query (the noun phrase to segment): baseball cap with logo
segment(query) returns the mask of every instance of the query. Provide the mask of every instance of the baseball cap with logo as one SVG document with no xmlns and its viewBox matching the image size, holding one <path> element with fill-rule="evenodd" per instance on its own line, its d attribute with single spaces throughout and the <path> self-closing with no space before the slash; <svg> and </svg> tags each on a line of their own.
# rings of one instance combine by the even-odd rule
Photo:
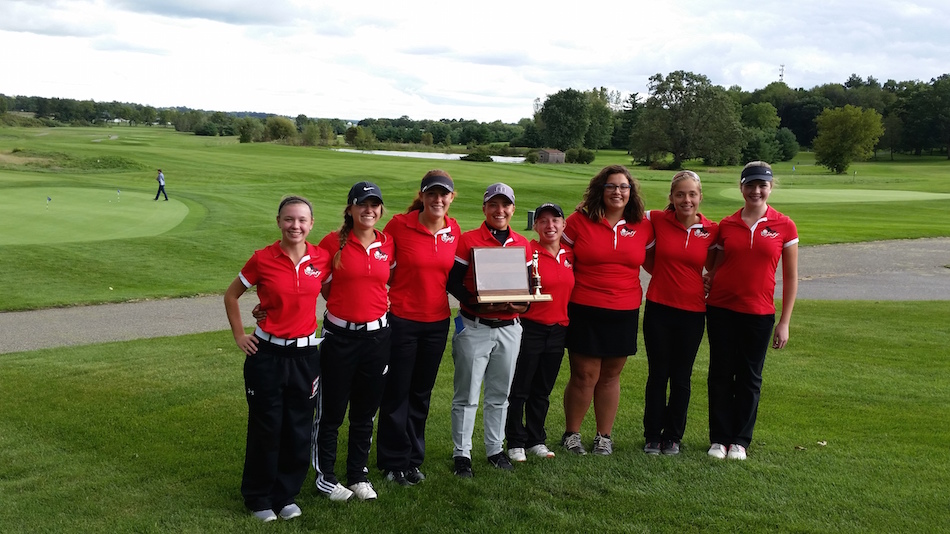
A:
<svg viewBox="0 0 950 534">
<path fill-rule="evenodd" d="M 445 189 L 449 192 L 454 192 L 454 181 L 449 176 L 440 174 L 429 174 L 421 181 L 420 191 L 425 192 L 433 187 L 441 187 Z"/>
<path fill-rule="evenodd" d="M 513 205 L 515 202 L 515 197 L 513 189 L 505 183 L 496 183 L 491 185 L 487 188 L 484 196 L 483 203 L 487 203 L 492 198 L 499 195 L 506 197 Z"/>
<path fill-rule="evenodd" d="M 348 205 L 360 204 L 370 198 L 377 198 L 382 204 L 383 201 L 380 189 L 376 184 L 366 181 L 355 183 L 350 189 L 348 197 Z"/>
<path fill-rule="evenodd" d="M 545 203 L 538 206 L 535 210 L 535 217 L 539 216 L 541 213 L 546 211 L 551 212 L 557 217 L 564 218 L 564 214 L 562 208 L 558 204 L 552 203 Z"/>
<path fill-rule="evenodd" d="M 769 182 L 773 182 L 773 174 L 771 168 L 766 166 L 748 166 L 742 170 L 741 175 L 740 184 L 744 184 L 750 181 L 759 180 Z"/>
</svg>

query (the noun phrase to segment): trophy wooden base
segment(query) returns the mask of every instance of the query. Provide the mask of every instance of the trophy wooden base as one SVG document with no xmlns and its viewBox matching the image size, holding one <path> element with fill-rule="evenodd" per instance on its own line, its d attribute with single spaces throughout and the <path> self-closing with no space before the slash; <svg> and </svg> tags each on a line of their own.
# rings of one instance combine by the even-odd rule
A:
<svg viewBox="0 0 950 534">
<path fill-rule="evenodd" d="M 529 302 L 540 302 L 553 301 L 553 296 L 545 294 L 537 295 L 526 294 L 522 295 L 510 295 L 477 296 L 477 303 L 503 303 L 510 302 L 514 303 Z"/>
</svg>

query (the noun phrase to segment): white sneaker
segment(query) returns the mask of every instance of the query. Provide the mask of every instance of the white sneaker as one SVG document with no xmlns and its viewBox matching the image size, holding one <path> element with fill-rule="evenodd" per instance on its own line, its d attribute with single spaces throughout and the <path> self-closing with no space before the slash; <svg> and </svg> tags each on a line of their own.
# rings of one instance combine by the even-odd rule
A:
<svg viewBox="0 0 950 534">
<path fill-rule="evenodd" d="M 555 453 L 547 448 L 545 444 L 538 444 L 527 449 L 527 453 L 528 452 L 537 456 L 545 458 L 551 458 L 555 457 Z"/>
<path fill-rule="evenodd" d="M 371 500 L 375 500 L 378 496 L 370 482 L 365 481 L 353 484 L 349 488 L 354 496 L 360 500 L 366 501 Z"/>
<path fill-rule="evenodd" d="M 251 513 L 255 518 L 264 522 L 269 522 L 277 520 L 277 516 L 272 510 L 268 509 L 266 510 L 255 511 Z"/>
<path fill-rule="evenodd" d="M 526 462 L 527 459 L 524 448 L 515 447 L 513 448 L 509 448 L 507 453 L 509 458 L 513 461 L 518 462 Z"/>
<path fill-rule="evenodd" d="M 354 492 L 348 489 L 341 484 L 337 483 L 329 495 L 329 500 L 337 502 L 343 502 L 349 500 L 354 494 Z"/>
<path fill-rule="evenodd" d="M 746 460 L 747 457 L 746 448 L 737 444 L 733 444 L 729 446 L 727 457 L 728 459 L 739 460 Z"/>
<path fill-rule="evenodd" d="M 279 514 L 280 518 L 286 520 L 290 520 L 301 516 L 302 512 L 298 505 L 292 503 L 285 506 L 280 510 Z"/>
<path fill-rule="evenodd" d="M 708 451 L 708 455 L 715 458 L 720 459 L 725 459 L 727 455 L 727 451 L 725 445 L 718 443 L 713 443 L 710 447 Z"/>
</svg>

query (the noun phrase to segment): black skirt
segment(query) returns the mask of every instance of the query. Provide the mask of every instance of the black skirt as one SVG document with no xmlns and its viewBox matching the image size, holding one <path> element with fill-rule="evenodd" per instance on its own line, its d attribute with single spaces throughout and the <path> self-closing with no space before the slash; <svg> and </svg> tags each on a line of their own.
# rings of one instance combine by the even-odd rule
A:
<svg viewBox="0 0 950 534">
<path fill-rule="evenodd" d="M 571 353 L 603 358 L 624 357 L 636 354 L 639 314 L 639 309 L 629 310 L 615 310 L 569 303 L 568 308 L 569 322 L 566 339 L 566 347 Z"/>
</svg>

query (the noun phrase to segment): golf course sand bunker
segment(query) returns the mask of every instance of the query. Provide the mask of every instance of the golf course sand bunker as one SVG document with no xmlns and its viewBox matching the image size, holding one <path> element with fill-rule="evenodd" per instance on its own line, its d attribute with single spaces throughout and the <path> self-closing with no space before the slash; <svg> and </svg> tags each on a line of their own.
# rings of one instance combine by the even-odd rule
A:
<svg viewBox="0 0 950 534">
<path fill-rule="evenodd" d="M 827 203 L 860 202 L 915 201 L 942 200 L 950 200 L 950 194 L 897 190 L 842 189 L 797 188 L 790 186 L 780 186 L 773 189 L 769 197 L 769 203 Z M 722 190 L 720 194 L 724 197 L 742 201 L 741 193 L 737 187 Z"/>
<path fill-rule="evenodd" d="M 189 211 L 186 205 L 173 199 L 154 201 L 152 194 L 105 189 L 61 187 L 6 188 L 0 202 L 0 245 L 42 244 L 99 241 L 159 235 L 176 227 L 187 215 Z"/>
</svg>

